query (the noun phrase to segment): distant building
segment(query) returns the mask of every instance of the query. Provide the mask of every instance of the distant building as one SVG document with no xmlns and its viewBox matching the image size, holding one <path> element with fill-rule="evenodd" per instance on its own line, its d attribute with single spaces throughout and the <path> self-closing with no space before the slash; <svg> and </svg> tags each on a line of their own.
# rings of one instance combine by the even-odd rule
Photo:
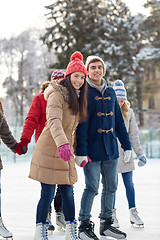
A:
<svg viewBox="0 0 160 240">
<path fill-rule="evenodd" d="M 160 69 L 157 68 L 153 66 L 148 67 L 150 68 L 147 67 L 145 74 L 145 76 L 143 82 L 143 105 L 148 111 L 149 112 L 153 112 L 160 113 Z"/>
<path fill-rule="evenodd" d="M 155 127 L 160 127 L 160 69 L 152 64 L 148 64 L 150 65 L 145 68 L 145 76 L 143 80 L 143 108 L 145 111 L 146 112 L 145 117 L 146 118 L 145 121 L 149 124 L 145 124 L 148 125 L 154 122 L 155 122 Z"/>
</svg>

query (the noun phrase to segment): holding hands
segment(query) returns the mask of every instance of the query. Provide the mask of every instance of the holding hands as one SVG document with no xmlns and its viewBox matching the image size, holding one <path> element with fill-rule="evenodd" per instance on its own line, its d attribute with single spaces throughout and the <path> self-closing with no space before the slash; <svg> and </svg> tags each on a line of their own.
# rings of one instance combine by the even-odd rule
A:
<svg viewBox="0 0 160 240">
<path fill-rule="evenodd" d="M 86 156 L 75 156 L 75 162 L 79 167 L 83 167 L 89 162 L 91 162 L 91 160 L 88 155 Z"/>
<path fill-rule="evenodd" d="M 19 155 L 25 154 L 26 153 L 28 149 L 28 145 L 30 141 L 28 139 L 25 138 L 21 139 L 21 140 L 18 144 L 15 149 L 15 152 Z"/>
</svg>

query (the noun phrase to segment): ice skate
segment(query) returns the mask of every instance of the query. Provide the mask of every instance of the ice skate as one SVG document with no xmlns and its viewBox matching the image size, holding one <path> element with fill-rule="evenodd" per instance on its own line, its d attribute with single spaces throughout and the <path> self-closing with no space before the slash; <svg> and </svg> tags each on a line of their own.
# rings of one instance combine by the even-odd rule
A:
<svg viewBox="0 0 160 240">
<path fill-rule="evenodd" d="M 38 223 L 37 225 L 36 223 L 36 228 L 34 238 L 34 240 L 49 240 L 48 235 L 48 228 L 49 224 L 47 223 Z"/>
<path fill-rule="evenodd" d="M 55 228 L 52 223 L 51 220 L 51 215 L 52 209 L 51 206 L 47 217 L 47 222 L 49 223 L 48 230 L 48 234 L 50 235 L 54 233 L 52 232 L 56 229 Z"/>
<path fill-rule="evenodd" d="M 4 239 L 13 240 L 13 236 L 11 232 L 8 231 L 4 225 L 1 216 L 0 218 L 0 237 L 1 235 Z"/>
<path fill-rule="evenodd" d="M 112 218 L 108 218 L 106 219 L 101 219 L 100 222 L 100 235 L 102 236 L 111 237 L 117 239 L 126 239 L 127 236 L 126 233 L 123 232 L 112 226 L 113 220 L 112 222 Z"/>
<path fill-rule="evenodd" d="M 79 228 L 79 232 L 78 235 L 79 239 L 86 240 L 99 240 L 99 239 L 94 232 L 94 223 L 89 219 L 87 220 L 81 221 Z"/>
<path fill-rule="evenodd" d="M 139 226 L 140 227 L 144 227 L 144 223 L 143 222 L 138 215 L 138 213 L 136 207 L 131 208 L 129 209 L 130 221 L 132 225 Z"/>
<path fill-rule="evenodd" d="M 68 221 L 67 223 L 66 221 L 66 229 L 65 236 L 65 240 L 79 240 L 78 236 L 77 235 L 77 221 L 75 220 L 72 222 Z"/>
<path fill-rule="evenodd" d="M 119 228 L 120 226 L 118 220 L 116 216 L 116 209 L 113 209 L 112 212 L 112 216 L 113 224 L 110 226 L 116 227 L 114 228 Z"/>
<path fill-rule="evenodd" d="M 65 221 L 64 214 L 61 212 L 57 212 L 56 215 L 56 223 L 58 227 L 58 230 L 61 231 L 65 231 L 66 227 L 66 222 Z"/>
</svg>

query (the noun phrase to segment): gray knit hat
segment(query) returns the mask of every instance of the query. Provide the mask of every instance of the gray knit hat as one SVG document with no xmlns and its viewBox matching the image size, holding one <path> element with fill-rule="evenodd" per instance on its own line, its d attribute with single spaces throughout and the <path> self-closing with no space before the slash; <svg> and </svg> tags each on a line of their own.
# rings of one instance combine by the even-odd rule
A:
<svg viewBox="0 0 160 240">
<path fill-rule="evenodd" d="M 88 71 L 88 68 L 89 64 L 95 60 L 99 61 L 103 64 L 104 72 L 104 76 L 106 72 L 106 67 L 104 61 L 103 62 L 102 58 L 99 57 L 94 55 L 91 55 L 87 57 L 85 65 Z"/>
</svg>

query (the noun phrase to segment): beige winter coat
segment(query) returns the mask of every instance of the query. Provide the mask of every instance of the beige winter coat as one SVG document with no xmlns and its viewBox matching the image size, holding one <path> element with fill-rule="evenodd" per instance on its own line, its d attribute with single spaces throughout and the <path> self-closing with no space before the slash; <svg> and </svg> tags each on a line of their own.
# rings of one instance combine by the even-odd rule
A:
<svg viewBox="0 0 160 240">
<path fill-rule="evenodd" d="M 125 118 L 124 119 L 129 136 L 131 143 L 133 149 L 137 156 L 138 156 L 144 153 L 143 152 L 140 142 L 138 134 L 138 128 L 135 117 L 133 110 L 130 107 L 129 109 L 129 113 L 128 120 L 127 122 Z M 123 159 L 124 155 L 124 151 L 121 147 L 119 140 L 118 142 L 119 154 L 120 156 L 118 160 L 118 173 L 123 173 L 131 171 L 135 169 L 134 161 L 133 157 L 133 153 L 132 155 L 129 162 L 128 163 L 124 163 Z"/>
<path fill-rule="evenodd" d="M 36 144 L 31 163 L 29 177 L 40 182 L 48 184 L 64 184 L 73 185 L 77 180 L 77 174 L 75 166 L 74 158 L 72 157 L 70 161 L 66 162 L 58 157 L 57 148 L 65 144 L 69 144 L 73 153 L 73 147 L 74 141 L 74 133 L 78 123 L 79 117 L 78 115 L 73 115 L 70 110 L 68 104 L 69 94 L 67 89 L 61 85 L 53 81 L 47 88 L 44 93 L 44 96 L 47 101 L 46 115 L 47 121 L 46 125 L 41 134 Z"/>
</svg>

